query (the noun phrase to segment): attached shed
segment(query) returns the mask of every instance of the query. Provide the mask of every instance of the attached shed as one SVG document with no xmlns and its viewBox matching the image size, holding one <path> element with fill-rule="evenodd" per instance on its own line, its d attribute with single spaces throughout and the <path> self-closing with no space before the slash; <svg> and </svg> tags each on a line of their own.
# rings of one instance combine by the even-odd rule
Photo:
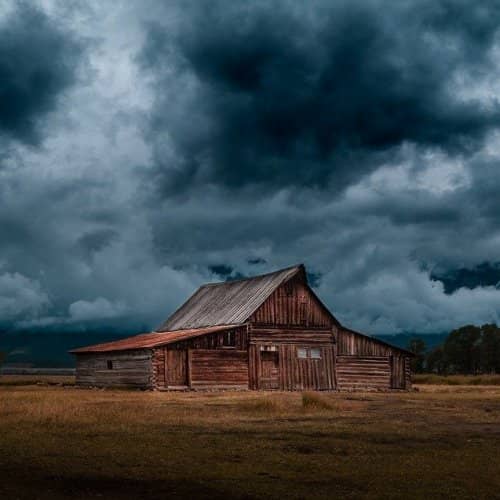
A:
<svg viewBox="0 0 500 500">
<path fill-rule="evenodd" d="M 224 388 L 262 390 L 375 390 L 407 389 L 411 387 L 410 364 L 412 353 L 342 326 L 309 286 L 304 266 L 299 265 L 271 273 L 242 280 L 203 285 L 155 331 L 116 341 L 71 350 L 76 357 L 76 383 L 83 386 L 126 386 L 161 390 L 184 389 L 220 389 Z"/>
</svg>

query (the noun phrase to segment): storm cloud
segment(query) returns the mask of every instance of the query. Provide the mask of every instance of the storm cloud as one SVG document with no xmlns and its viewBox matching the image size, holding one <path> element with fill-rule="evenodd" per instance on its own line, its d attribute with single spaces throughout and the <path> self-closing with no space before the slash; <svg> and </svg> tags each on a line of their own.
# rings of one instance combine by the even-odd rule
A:
<svg viewBox="0 0 500 500">
<path fill-rule="evenodd" d="M 53 0 L 26 3 L 13 0 L 0 6 L 0 329 L 133 331 L 154 329 L 202 282 L 238 278 L 304 262 L 315 290 L 343 323 L 370 333 L 441 332 L 465 323 L 499 322 L 500 296 L 498 285 L 500 158 L 500 73 L 499 2 L 418 1 L 259 2 L 147 2 L 112 5 L 95 0 L 82 5 Z"/>
<path fill-rule="evenodd" d="M 192 187 L 193 181 L 209 182 L 235 188 L 256 184 L 273 189 L 282 185 L 332 187 L 342 188 L 397 154 L 397 148 L 406 143 L 443 149 L 453 154 L 476 149 L 487 132 L 499 124 L 500 108 L 496 98 L 481 100 L 468 93 L 468 81 L 485 76 L 493 63 L 500 7 L 497 2 L 473 5 L 459 2 L 355 2 L 293 2 L 194 2 L 180 13 L 174 26 L 157 21 L 149 25 L 146 44 L 140 55 L 141 65 L 154 77 L 156 100 L 151 122 L 151 138 L 159 143 L 157 155 L 158 168 L 175 190 L 181 187 Z M 165 156 L 164 142 L 166 135 L 175 153 L 176 162 Z"/>
<path fill-rule="evenodd" d="M 0 133 L 30 144 L 39 143 L 43 127 L 41 120 L 56 107 L 60 95 L 75 82 L 78 63 L 84 47 L 56 20 L 51 18 L 42 10 L 30 2 L 21 1 L 14 4 L 4 17 L 0 19 L 0 100 L 2 104 L 0 108 Z"/>
</svg>

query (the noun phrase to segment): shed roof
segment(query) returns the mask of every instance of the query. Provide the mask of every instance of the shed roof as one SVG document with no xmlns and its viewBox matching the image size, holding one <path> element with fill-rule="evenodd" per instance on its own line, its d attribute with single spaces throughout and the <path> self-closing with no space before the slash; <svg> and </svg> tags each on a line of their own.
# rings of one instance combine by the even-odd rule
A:
<svg viewBox="0 0 500 500">
<path fill-rule="evenodd" d="M 241 325 L 221 325 L 221 326 L 201 328 L 197 329 L 189 329 L 179 330 L 172 332 L 158 332 L 146 333 L 110 342 L 92 345 L 71 350 L 69 352 L 75 354 L 118 351 L 153 348 L 193 338 L 199 336 L 220 331 L 228 330 Z"/>
<path fill-rule="evenodd" d="M 240 324 L 246 321 L 280 285 L 294 276 L 301 275 L 306 282 L 305 268 L 302 264 L 274 272 L 241 280 L 218 283 L 212 283 L 203 285 L 156 330 L 160 332 L 220 325 L 235 324 Z"/>
<path fill-rule="evenodd" d="M 390 348 L 396 350 L 403 352 L 406 356 L 414 357 L 415 353 L 404 348 L 389 343 L 377 338 L 370 335 L 364 334 L 355 330 L 342 326 L 341 328 L 345 331 L 357 335 L 368 338 L 373 341 L 380 344 Z"/>
</svg>

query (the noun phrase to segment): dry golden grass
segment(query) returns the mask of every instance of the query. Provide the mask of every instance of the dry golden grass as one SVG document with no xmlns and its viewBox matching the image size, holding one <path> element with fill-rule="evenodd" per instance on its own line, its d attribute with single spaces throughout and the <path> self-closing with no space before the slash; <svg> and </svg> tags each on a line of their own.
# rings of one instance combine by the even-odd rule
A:
<svg viewBox="0 0 500 500">
<path fill-rule="evenodd" d="M 418 374 L 414 376 L 414 382 L 417 384 L 446 385 L 500 385 L 500 374 L 486 375 L 454 375 L 442 376 L 434 374 Z"/>
<path fill-rule="evenodd" d="M 75 385 L 75 376 L 47 375 L 0 375 L 0 386 L 11 385 L 11 386 L 20 385 Z"/>
<path fill-rule="evenodd" d="M 332 404 L 323 396 L 319 393 L 315 392 L 304 392 L 302 395 L 302 404 L 303 408 L 310 410 L 329 410 L 333 408 Z"/>
<path fill-rule="evenodd" d="M 89 390 L 56 386 L 0 386 L 0 498 L 187 498 L 478 498 L 499 498 L 500 484 L 500 387 L 442 386 L 421 385 L 417 393 L 266 393 L 244 392 L 205 393 L 158 393 L 135 391 Z"/>
</svg>

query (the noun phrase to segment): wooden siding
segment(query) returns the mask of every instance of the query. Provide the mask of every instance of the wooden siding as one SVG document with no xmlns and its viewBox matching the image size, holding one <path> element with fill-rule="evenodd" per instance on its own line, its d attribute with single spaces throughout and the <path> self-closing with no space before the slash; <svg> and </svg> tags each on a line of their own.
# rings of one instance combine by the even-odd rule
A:
<svg viewBox="0 0 500 500">
<path fill-rule="evenodd" d="M 176 349 L 166 348 L 166 360 L 164 370 L 166 379 L 169 386 L 188 386 L 188 351 L 184 349 Z"/>
<path fill-rule="evenodd" d="M 347 331 L 341 328 L 338 332 L 337 337 L 338 355 L 379 356 L 401 355 L 401 350 L 395 347 L 394 348 L 367 336 L 362 335 Z"/>
<path fill-rule="evenodd" d="M 330 328 L 334 322 L 330 314 L 321 304 L 311 292 L 307 284 L 297 276 L 278 287 L 270 296 L 249 318 L 249 322 L 255 325 L 292 326 L 307 328 L 311 327 Z"/>
<path fill-rule="evenodd" d="M 189 351 L 191 360 L 190 382 L 192 388 L 196 389 L 205 388 L 248 388 L 248 352 L 245 350 L 222 350 L 197 349 Z"/>
<path fill-rule="evenodd" d="M 160 389 L 182 385 L 194 388 L 213 385 L 222 386 L 244 386 L 248 388 L 248 331 L 248 326 L 244 325 L 233 329 L 209 334 L 178 342 L 167 346 L 154 349 L 152 365 L 153 377 L 153 387 Z M 197 364 L 203 365 L 203 361 L 198 357 L 198 353 L 206 352 L 221 353 L 223 354 L 205 355 L 206 359 L 213 359 L 215 373 L 212 379 L 207 375 L 200 374 L 201 369 Z M 224 345 L 224 336 L 230 333 L 234 333 L 235 344 L 233 348 Z M 245 380 L 241 376 L 241 363 L 240 365 L 241 352 L 245 352 Z M 231 362 L 231 353 L 235 353 L 236 362 Z M 178 357 L 174 359 L 173 351 L 179 351 Z M 222 368 L 221 363 L 227 362 L 227 367 Z M 181 376 L 185 383 L 180 384 Z M 230 373 L 234 368 L 235 374 Z M 222 380 L 226 376 L 226 381 Z"/>
<path fill-rule="evenodd" d="M 152 365 L 152 370 L 153 374 L 152 378 L 153 382 L 153 386 L 155 389 L 164 388 L 166 387 L 166 378 L 165 365 L 166 353 L 167 347 L 160 347 L 153 350 Z"/>
<path fill-rule="evenodd" d="M 394 355 L 390 357 L 391 371 L 391 388 L 396 389 L 405 389 L 407 384 L 406 375 L 406 357 Z"/>
<path fill-rule="evenodd" d="M 238 350 L 246 350 L 248 347 L 248 327 L 245 325 L 232 329 L 201 336 L 186 340 L 177 342 L 168 346 L 169 349 L 214 349 L 225 348 L 224 343 L 224 338 L 227 333 L 234 332 L 235 340 L 235 344 L 234 348 Z"/>
<path fill-rule="evenodd" d="M 406 379 L 405 388 L 406 390 L 410 390 L 412 386 L 411 369 L 411 365 L 410 358 L 406 357 L 404 358 L 405 366 L 405 375 Z"/>
<path fill-rule="evenodd" d="M 249 343 L 287 343 L 310 344 L 334 344 L 334 333 L 332 328 L 325 329 L 283 328 L 265 328 L 252 326 L 249 331 Z"/>
<path fill-rule="evenodd" d="M 81 354 L 77 355 L 76 366 L 76 384 L 83 386 L 109 387 L 113 386 L 126 387 L 149 388 L 153 387 L 152 364 L 152 353 L 148 350 L 104 353 Z M 108 362 L 112 362 L 112 369 L 108 368 Z"/>
<path fill-rule="evenodd" d="M 259 384 L 262 389 L 280 389 L 280 353 L 276 350 L 274 351 L 260 351 L 260 358 L 261 371 L 260 375 Z"/>
<path fill-rule="evenodd" d="M 334 345 L 302 344 L 291 344 L 283 343 L 275 345 L 256 343 L 249 346 L 249 387 L 254 390 L 275 388 L 288 391 L 299 390 L 331 390 L 336 388 L 334 353 Z M 278 381 L 277 387 L 273 385 L 272 379 L 266 371 L 266 358 L 268 350 L 276 347 L 279 366 L 277 377 Z M 298 359 L 297 348 L 310 349 L 319 349 L 321 359 Z"/>
<path fill-rule="evenodd" d="M 390 358 L 387 356 L 362 356 L 352 355 L 350 356 L 337 356 L 336 365 L 337 370 L 338 386 L 339 390 L 373 389 L 386 390 L 391 388 L 391 373 Z"/>
</svg>

